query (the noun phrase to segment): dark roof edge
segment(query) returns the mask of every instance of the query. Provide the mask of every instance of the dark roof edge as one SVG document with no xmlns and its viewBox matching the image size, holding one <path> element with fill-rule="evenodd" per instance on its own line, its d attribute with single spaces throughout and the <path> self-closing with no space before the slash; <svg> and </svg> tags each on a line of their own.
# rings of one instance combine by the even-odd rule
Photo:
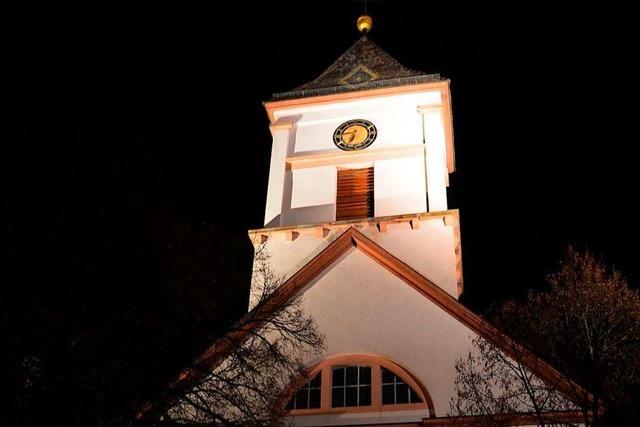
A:
<svg viewBox="0 0 640 427">
<path fill-rule="evenodd" d="M 271 101 L 310 97 L 315 96 L 326 95 L 387 87 L 410 85 L 444 80 L 438 73 L 433 74 L 426 74 L 422 75 L 378 80 L 350 85 L 342 85 L 319 88 L 294 90 L 285 92 L 273 93 Z"/>
</svg>

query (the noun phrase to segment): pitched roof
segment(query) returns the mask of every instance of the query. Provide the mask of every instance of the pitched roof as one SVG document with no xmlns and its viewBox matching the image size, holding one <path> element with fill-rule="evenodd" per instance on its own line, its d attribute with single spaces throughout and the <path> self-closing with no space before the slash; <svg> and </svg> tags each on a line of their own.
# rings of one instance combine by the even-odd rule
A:
<svg viewBox="0 0 640 427">
<path fill-rule="evenodd" d="M 440 74 L 428 74 L 410 69 L 401 64 L 367 37 L 363 35 L 343 54 L 317 78 L 296 88 L 291 91 L 272 94 L 275 100 L 307 97 L 376 88 L 414 84 L 441 80 Z"/>
<path fill-rule="evenodd" d="M 264 323 L 259 319 L 264 319 L 301 291 L 336 260 L 352 247 L 359 249 L 435 304 L 474 332 L 499 348 L 511 357 L 515 358 L 534 374 L 570 398 L 578 392 L 584 393 L 582 387 L 567 379 L 564 375 L 494 327 L 488 322 L 467 308 L 438 286 L 354 228 L 350 227 L 341 235 L 289 278 L 265 300 L 248 313 L 239 323 L 239 327 L 214 343 L 211 347 L 197 358 L 192 367 L 186 368 L 168 388 L 174 388 L 182 383 L 204 376 L 222 361 L 235 345 L 243 342 L 254 328 L 258 328 Z M 153 404 L 149 401 L 136 414 L 136 420 L 145 419 L 154 409 Z"/>
</svg>

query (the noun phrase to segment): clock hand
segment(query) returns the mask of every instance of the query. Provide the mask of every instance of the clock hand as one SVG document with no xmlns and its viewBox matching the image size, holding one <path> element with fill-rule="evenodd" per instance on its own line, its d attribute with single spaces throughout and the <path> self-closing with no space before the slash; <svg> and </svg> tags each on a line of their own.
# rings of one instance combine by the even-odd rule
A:
<svg viewBox="0 0 640 427">
<path fill-rule="evenodd" d="M 345 137 L 345 141 L 349 143 L 353 142 L 354 138 L 355 139 L 357 132 L 357 130 L 354 130 L 349 132 L 344 132 L 343 135 L 349 135 L 350 137 L 351 138 L 347 140 Z"/>
</svg>

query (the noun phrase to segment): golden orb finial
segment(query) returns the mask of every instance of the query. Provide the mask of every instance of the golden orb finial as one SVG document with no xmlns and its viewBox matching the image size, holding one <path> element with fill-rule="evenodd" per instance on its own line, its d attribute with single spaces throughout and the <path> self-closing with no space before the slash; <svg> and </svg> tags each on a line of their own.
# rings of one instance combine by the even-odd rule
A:
<svg viewBox="0 0 640 427">
<path fill-rule="evenodd" d="M 357 27 L 360 32 L 364 34 L 368 33 L 371 30 L 372 26 L 372 18 L 368 15 L 361 15 L 357 20 Z"/>
</svg>

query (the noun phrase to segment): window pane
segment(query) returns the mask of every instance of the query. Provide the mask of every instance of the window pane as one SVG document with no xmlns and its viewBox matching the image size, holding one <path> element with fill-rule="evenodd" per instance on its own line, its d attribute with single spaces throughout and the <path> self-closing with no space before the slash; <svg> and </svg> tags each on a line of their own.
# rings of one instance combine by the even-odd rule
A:
<svg viewBox="0 0 640 427">
<path fill-rule="evenodd" d="M 302 386 L 295 394 L 287 405 L 286 409 L 299 409 L 320 408 L 320 402 L 321 378 L 321 373 L 318 373 L 313 379 Z"/>
<path fill-rule="evenodd" d="M 333 368 L 333 372 L 332 385 L 335 386 L 340 386 L 344 385 L 344 373 L 345 369 L 343 368 Z"/>
<path fill-rule="evenodd" d="M 343 407 L 344 405 L 344 388 L 340 387 L 341 388 L 333 388 L 332 391 L 332 407 Z"/>
<path fill-rule="evenodd" d="M 369 367 L 360 367 L 360 377 L 359 384 L 362 385 L 370 385 L 371 383 L 371 368 Z"/>
<path fill-rule="evenodd" d="M 393 383 L 395 375 L 390 371 L 385 368 L 381 368 L 382 372 L 382 383 Z"/>
<path fill-rule="evenodd" d="M 358 391 L 358 387 L 346 387 L 345 406 L 349 407 L 353 406 L 357 406 Z"/>
<path fill-rule="evenodd" d="M 363 386 L 359 387 L 359 406 L 367 406 L 371 405 L 371 386 Z"/>
<path fill-rule="evenodd" d="M 394 385 L 392 384 L 390 385 L 383 385 L 382 388 L 382 403 L 385 404 L 395 404 L 394 393 Z"/>
<path fill-rule="evenodd" d="M 410 403 L 421 403 L 423 402 L 419 395 L 412 389 L 410 389 Z"/>
<path fill-rule="evenodd" d="M 346 385 L 357 385 L 358 383 L 358 367 L 356 366 L 350 366 L 346 368 Z"/>
<path fill-rule="evenodd" d="M 409 399 L 409 389 L 408 385 L 404 384 L 397 384 L 396 387 L 396 402 L 397 404 L 408 403 Z"/>
<path fill-rule="evenodd" d="M 319 389 L 313 389 L 310 391 L 310 395 L 308 408 L 312 409 L 315 408 L 320 408 L 321 398 L 321 390 Z"/>
<path fill-rule="evenodd" d="M 418 394 L 399 377 L 389 370 L 381 367 L 382 384 L 382 401 L 383 405 L 410 403 L 423 403 L 423 401 Z"/>
<path fill-rule="evenodd" d="M 313 388 L 321 387 L 321 374 L 319 373 L 310 381 L 309 385 L 312 389 Z"/>
<path fill-rule="evenodd" d="M 296 402 L 295 409 L 307 409 L 308 401 L 308 391 L 306 388 L 299 390 L 296 395 Z"/>
<path fill-rule="evenodd" d="M 332 379 L 332 407 L 341 407 L 370 406 L 372 398 L 371 395 L 371 367 L 367 366 L 348 366 L 333 368 Z"/>
</svg>

